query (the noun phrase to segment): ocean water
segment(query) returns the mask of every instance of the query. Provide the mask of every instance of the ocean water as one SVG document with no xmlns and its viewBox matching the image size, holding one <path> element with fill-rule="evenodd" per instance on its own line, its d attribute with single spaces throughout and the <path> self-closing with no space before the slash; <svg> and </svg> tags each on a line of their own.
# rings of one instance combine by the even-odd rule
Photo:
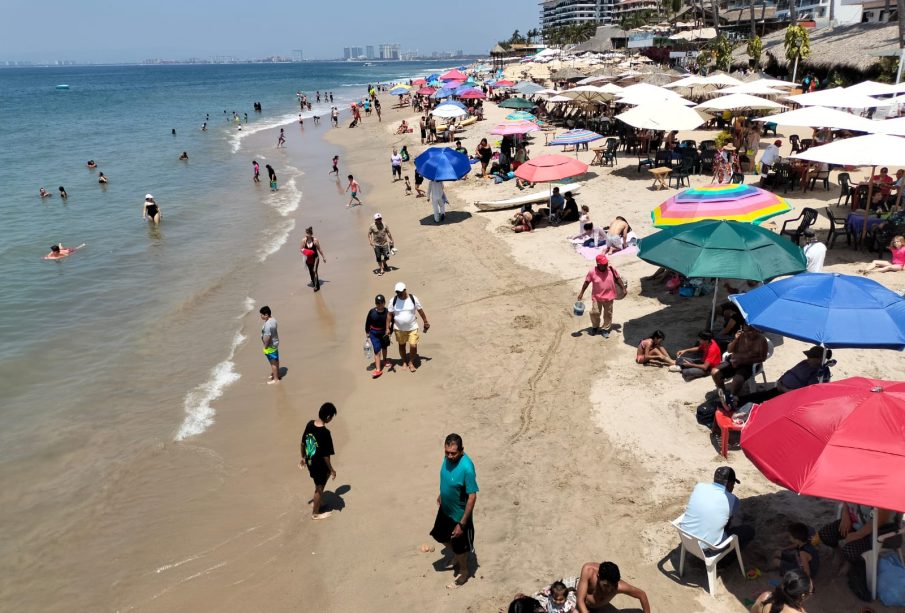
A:
<svg viewBox="0 0 905 613">
<path fill-rule="evenodd" d="M 128 461 L 138 441 L 179 440 L 200 435 L 216 421 L 214 402 L 238 376 L 232 361 L 236 349 L 258 330 L 243 330 L 240 321 L 257 304 L 247 289 L 263 263 L 284 244 L 294 225 L 293 213 L 305 205 L 303 169 L 294 167 L 270 145 L 253 150 L 249 135 L 298 121 L 297 92 L 334 91 L 334 103 L 341 109 L 365 94 L 366 85 L 442 69 L 438 64 L 400 63 L 371 65 L 313 62 L 277 65 L 133 66 L 0 69 L 0 166 L 5 170 L 0 202 L 0 476 L 0 557 L 10 561 L 14 553 L 22 573 L 41 562 L 28 551 L 48 538 L 47 525 L 65 531 L 68 511 L 78 520 L 78 500 L 96 487 L 110 468 Z M 158 228 L 140 218 L 144 194 L 154 194 L 164 219 Z M 52 243 L 87 246 L 66 260 L 43 261 Z M 264 163 L 273 163 L 282 189 L 272 194 L 267 187 Z M 259 160 L 266 180 L 256 187 L 251 180 L 251 159 Z M 323 117 L 320 130 L 329 129 L 329 102 L 312 110 Z M 249 117 L 241 132 L 228 120 L 234 111 Z M 55 196 L 41 200 L 37 190 L 43 186 Z M 110 177 L 107 186 L 97 184 L 98 171 Z M 58 185 L 67 188 L 68 202 L 56 195 Z M 263 113 L 252 112 L 254 100 L 263 103 Z M 97 171 L 85 168 L 88 158 L 97 161 Z M 188 152 L 189 162 L 177 160 L 182 151 Z M 209 114 L 207 132 L 199 130 Z"/>
</svg>

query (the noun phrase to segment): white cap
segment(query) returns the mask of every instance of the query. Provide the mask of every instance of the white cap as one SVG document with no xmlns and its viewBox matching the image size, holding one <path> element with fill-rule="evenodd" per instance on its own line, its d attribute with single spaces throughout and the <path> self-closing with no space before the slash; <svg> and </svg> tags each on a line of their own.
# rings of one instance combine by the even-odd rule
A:
<svg viewBox="0 0 905 613">
<path fill-rule="evenodd" d="M 146 194 L 145 199 L 146 200 L 152 200 L 155 198 L 150 194 Z"/>
<path fill-rule="evenodd" d="M 380 213 L 376 213 L 375 212 L 374 217 L 375 220 L 382 219 L 382 217 Z"/>
<path fill-rule="evenodd" d="M 402 282 L 398 282 L 395 286 L 395 292 L 401 292 L 406 290 L 406 285 Z"/>
</svg>

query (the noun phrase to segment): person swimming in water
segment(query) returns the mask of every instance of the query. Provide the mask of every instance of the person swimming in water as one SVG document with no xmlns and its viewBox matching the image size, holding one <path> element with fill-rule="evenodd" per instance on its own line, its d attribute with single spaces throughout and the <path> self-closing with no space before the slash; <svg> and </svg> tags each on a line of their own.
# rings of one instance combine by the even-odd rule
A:
<svg viewBox="0 0 905 613">
<path fill-rule="evenodd" d="M 101 184 L 106 184 L 108 183 L 108 179 L 104 174 L 103 172 L 100 172 L 98 178 L 98 183 Z"/>
<path fill-rule="evenodd" d="M 64 200 L 68 199 L 68 194 L 63 186 L 59 186 L 60 197 Z"/>
<path fill-rule="evenodd" d="M 83 244 L 77 247 L 71 248 L 64 247 L 62 243 L 59 243 L 50 247 L 51 251 L 42 259 L 48 260 L 61 259 L 67 257 L 85 245 Z"/>
<path fill-rule="evenodd" d="M 161 220 L 161 211 L 154 198 L 151 194 L 146 194 L 142 209 L 142 218 L 152 221 L 156 224 L 159 224 Z"/>
<path fill-rule="evenodd" d="M 187 152 L 183 151 L 179 158 L 180 161 L 188 161 L 189 158 Z"/>
<path fill-rule="evenodd" d="M 39 190 L 39 194 L 42 199 L 49 197 L 50 197 L 54 194 L 47 192 L 45 188 L 41 187 Z"/>
<path fill-rule="evenodd" d="M 98 166 L 97 165 L 94 160 L 88 160 L 86 164 L 87 168 L 92 169 L 96 168 Z"/>
</svg>

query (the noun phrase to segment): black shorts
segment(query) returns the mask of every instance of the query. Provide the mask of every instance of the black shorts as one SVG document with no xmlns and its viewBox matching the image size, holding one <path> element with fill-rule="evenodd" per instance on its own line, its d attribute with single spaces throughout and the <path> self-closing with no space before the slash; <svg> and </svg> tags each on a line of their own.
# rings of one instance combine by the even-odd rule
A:
<svg viewBox="0 0 905 613">
<path fill-rule="evenodd" d="M 461 555 L 469 552 L 473 552 L 474 534 L 474 526 L 471 518 L 468 520 L 461 536 L 456 538 L 451 537 L 452 533 L 456 526 L 457 522 L 445 515 L 439 508 L 433 528 L 429 534 L 437 541 L 442 544 L 449 543 L 454 553 Z"/>
<path fill-rule="evenodd" d="M 724 379 L 731 379 L 740 374 L 745 381 L 753 375 L 753 365 L 745 365 L 734 367 L 728 362 L 722 362 L 719 369 Z"/>
<path fill-rule="evenodd" d="M 423 140 L 426 136 L 426 132 L 427 133 L 426 129 L 421 129 L 420 131 L 420 135 Z"/>
<path fill-rule="evenodd" d="M 316 486 L 325 486 L 328 481 L 330 476 L 330 472 L 323 463 L 322 464 L 309 467 L 309 474 Z"/>
<path fill-rule="evenodd" d="M 389 259 L 390 249 L 388 245 L 383 246 L 374 246 L 374 250 L 376 259 L 378 263 L 385 262 Z"/>
</svg>

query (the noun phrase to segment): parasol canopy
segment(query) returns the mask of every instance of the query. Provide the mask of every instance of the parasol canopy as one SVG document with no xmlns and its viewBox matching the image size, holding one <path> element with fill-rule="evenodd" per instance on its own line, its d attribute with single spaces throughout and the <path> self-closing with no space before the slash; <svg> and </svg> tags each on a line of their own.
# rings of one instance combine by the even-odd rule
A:
<svg viewBox="0 0 905 613">
<path fill-rule="evenodd" d="M 431 181 L 456 181 L 470 172 L 471 165 L 467 156 L 450 148 L 444 147 L 430 147 L 415 158 L 415 168 L 419 174 Z"/>
<path fill-rule="evenodd" d="M 490 134 L 504 136 L 510 135 L 525 134 L 532 132 L 538 131 L 541 129 L 535 123 L 528 121 L 517 121 L 499 124 L 491 130 Z"/>
<path fill-rule="evenodd" d="M 438 78 L 443 81 L 464 81 L 468 78 L 464 73 L 457 69 L 453 69 L 443 74 Z"/>
<path fill-rule="evenodd" d="M 588 143 L 605 137 L 595 132 L 583 129 L 573 129 L 558 135 L 547 144 L 550 145 L 570 145 Z"/>
<path fill-rule="evenodd" d="M 635 128 L 659 130 L 693 130 L 710 119 L 710 115 L 676 102 L 666 102 L 659 104 L 641 104 L 616 116 L 616 118 Z"/>
<path fill-rule="evenodd" d="M 575 158 L 561 155 L 551 154 L 534 158 L 520 165 L 515 173 L 518 178 L 534 183 L 543 182 L 548 182 L 581 175 L 587 172 L 589 166 Z"/>
<path fill-rule="evenodd" d="M 504 100 L 499 106 L 502 108 L 521 110 L 532 109 L 537 106 L 535 103 L 523 98 L 515 97 Z"/>
<path fill-rule="evenodd" d="M 879 348 L 905 350 L 905 299 L 872 279 L 836 273 L 805 273 L 773 282 L 740 295 L 731 296 L 730 300 L 738 305 L 747 322 L 759 329 L 830 348 Z"/>
<path fill-rule="evenodd" d="M 695 107 L 697 109 L 715 111 L 743 111 L 766 110 L 776 110 L 784 108 L 786 106 L 770 100 L 746 93 L 735 93 L 721 96 L 699 104 Z"/>
<path fill-rule="evenodd" d="M 859 131 L 869 131 L 876 130 L 875 125 L 882 122 L 875 122 L 856 115 L 835 109 L 818 106 L 810 106 L 754 119 L 754 121 L 774 123 L 778 126 L 802 126 L 816 128 L 829 128 Z"/>
<path fill-rule="evenodd" d="M 524 111 L 516 111 L 507 115 L 506 115 L 505 119 L 511 121 L 536 121 L 537 117 L 531 113 Z"/>
<path fill-rule="evenodd" d="M 793 208 L 782 196 L 750 185 L 738 184 L 730 185 L 711 185 L 687 189 L 671 197 L 653 210 L 651 214 L 654 227 L 667 227 L 691 223 L 705 219 L 718 220 L 729 220 L 759 224 L 768 219 L 788 212 Z"/>
</svg>

